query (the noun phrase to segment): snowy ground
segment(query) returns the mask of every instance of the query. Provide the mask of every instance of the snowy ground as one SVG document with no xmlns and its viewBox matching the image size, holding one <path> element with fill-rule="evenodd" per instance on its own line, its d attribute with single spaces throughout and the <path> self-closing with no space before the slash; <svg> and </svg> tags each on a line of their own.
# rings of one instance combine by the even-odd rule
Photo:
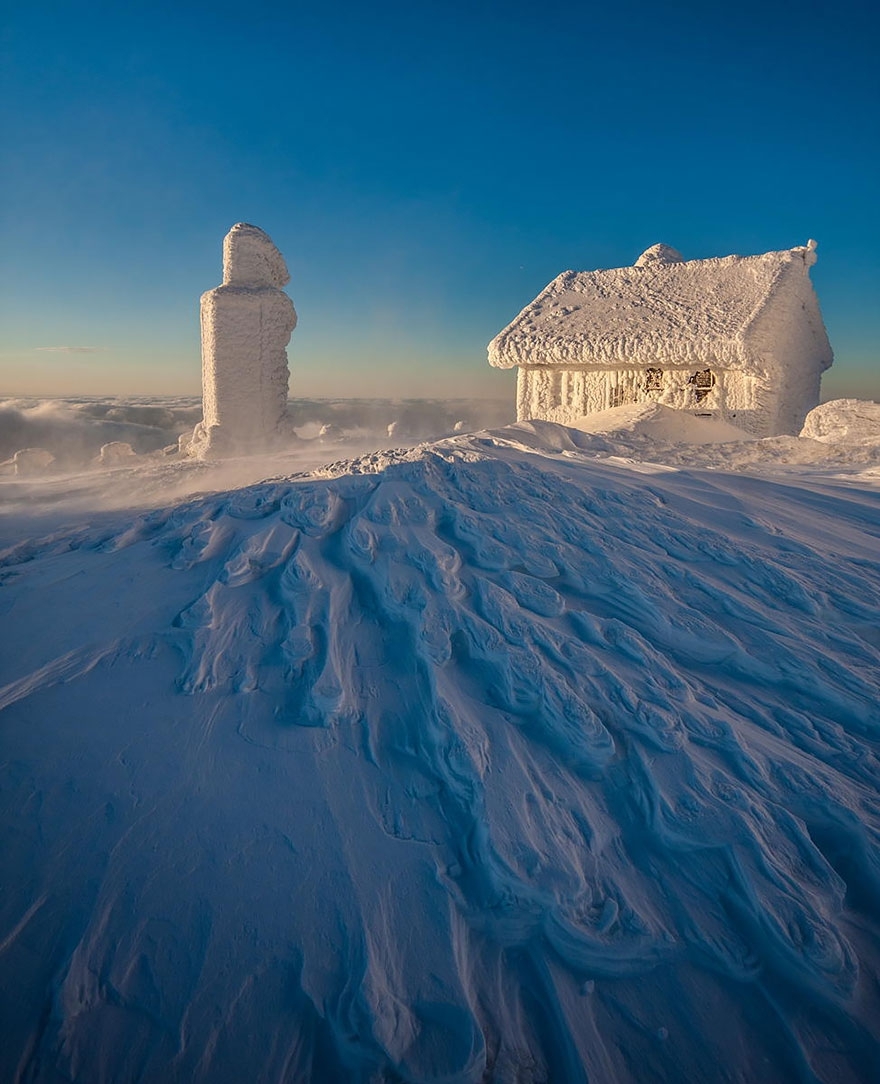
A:
<svg viewBox="0 0 880 1084">
<path fill-rule="evenodd" d="M 872 1081 L 880 1060 L 880 689 L 880 440 L 739 439 L 736 433 L 677 432 L 662 411 L 611 416 L 586 432 L 533 422 L 340 460 L 304 474 L 215 493 L 221 469 L 149 458 L 128 468 L 3 481 L 0 701 L 4 894 L 0 900 L 0 1079 L 32 1082 L 231 1081 Z M 276 461 L 229 464 L 240 482 L 292 469 Z"/>
</svg>

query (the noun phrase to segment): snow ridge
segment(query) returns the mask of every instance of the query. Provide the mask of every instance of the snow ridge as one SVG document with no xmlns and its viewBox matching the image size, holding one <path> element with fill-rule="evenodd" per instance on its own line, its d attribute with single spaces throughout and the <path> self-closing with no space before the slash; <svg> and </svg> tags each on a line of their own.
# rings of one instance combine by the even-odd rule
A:
<svg viewBox="0 0 880 1084">
<path fill-rule="evenodd" d="M 48 659 L 22 653 L 2 665 L 4 733 L 12 755 L 3 816 L 39 839 L 31 877 L 5 904 L 0 940 L 18 987 L 21 1044 L 0 1055 L 4 1078 L 370 1081 L 617 1081 L 698 1079 L 762 1079 L 867 1080 L 880 1055 L 877 916 L 880 911 L 880 829 L 876 617 L 880 604 L 876 493 L 680 471 L 645 475 L 580 455 L 547 425 L 461 438 L 206 499 L 7 553 L 4 572 L 13 610 L 53 599 L 60 623 L 91 584 L 110 594 L 93 649 L 70 657 L 63 627 L 48 637 Z M 62 704 L 66 723 L 48 769 L 35 756 Z M 74 787 L 52 787 L 52 774 L 73 772 Z M 34 944 L 53 946 L 33 967 Z"/>
</svg>

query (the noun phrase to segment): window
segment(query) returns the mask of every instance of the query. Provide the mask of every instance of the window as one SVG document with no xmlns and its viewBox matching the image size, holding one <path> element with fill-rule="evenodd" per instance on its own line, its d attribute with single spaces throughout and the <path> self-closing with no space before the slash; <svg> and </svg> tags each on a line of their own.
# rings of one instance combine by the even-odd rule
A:
<svg viewBox="0 0 880 1084">
<path fill-rule="evenodd" d="M 694 395 L 694 401 L 698 404 L 703 402 L 709 394 L 715 384 L 715 378 L 711 370 L 708 369 L 692 374 L 687 383 L 693 387 Z"/>
<path fill-rule="evenodd" d="M 662 391 L 663 381 L 663 370 L 658 368 L 647 368 L 645 374 L 644 390 L 647 392 L 658 391 Z"/>
</svg>

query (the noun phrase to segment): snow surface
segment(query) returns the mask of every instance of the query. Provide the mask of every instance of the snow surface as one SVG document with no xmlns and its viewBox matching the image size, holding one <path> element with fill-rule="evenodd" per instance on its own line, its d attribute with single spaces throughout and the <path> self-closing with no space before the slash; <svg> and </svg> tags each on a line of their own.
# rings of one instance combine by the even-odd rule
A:
<svg viewBox="0 0 880 1084">
<path fill-rule="evenodd" d="M 642 403 L 626 405 L 584 416 L 574 421 L 571 426 L 583 432 L 598 434 L 627 433 L 640 437 L 649 437 L 656 441 L 691 444 L 706 444 L 754 440 L 752 435 L 721 419 L 699 416 L 675 410 L 659 403 Z"/>
<path fill-rule="evenodd" d="M 20 535 L 2 556 L 0 687 L 4 893 L 0 901 L 0 1079 L 18 1081 L 600 1082 L 710 1080 L 873 1081 L 880 1058 L 880 844 L 878 664 L 880 660 L 880 448 L 785 438 L 694 445 L 651 438 L 652 418 L 608 418 L 601 434 L 535 422 L 337 461 L 311 472 L 140 512 L 50 513 L 52 482 L 36 521 L 18 506 L 9 522 Z M 90 474 L 104 486 L 130 472 Z"/>
</svg>

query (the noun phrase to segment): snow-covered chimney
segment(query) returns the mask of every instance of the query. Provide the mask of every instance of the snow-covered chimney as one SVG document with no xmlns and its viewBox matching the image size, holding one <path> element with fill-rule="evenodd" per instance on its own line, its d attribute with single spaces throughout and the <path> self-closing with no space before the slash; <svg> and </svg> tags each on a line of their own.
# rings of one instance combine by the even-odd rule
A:
<svg viewBox="0 0 880 1084">
<path fill-rule="evenodd" d="M 286 432 L 289 372 L 286 347 L 297 321 L 293 304 L 281 289 L 290 279 L 284 259 L 267 234 L 256 226 L 239 222 L 225 236 L 223 248 L 223 284 L 201 297 L 202 374 L 203 378 L 203 419 L 183 449 L 189 454 L 201 457 L 247 454 L 266 450 L 282 442 Z"/>
<path fill-rule="evenodd" d="M 258 227 L 245 223 L 235 224 L 223 240 L 223 284 L 250 287 L 264 287 L 280 289 L 291 280 L 283 257 L 266 233 Z"/>
<path fill-rule="evenodd" d="M 813 239 L 809 239 L 803 251 L 804 253 L 804 261 L 807 268 L 813 266 L 817 261 L 816 251 L 818 246 L 817 241 Z"/>
<path fill-rule="evenodd" d="M 645 250 L 633 266 L 640 267 L 659 264 L 671 264 L 684 262 L 682 255 L 675 248 L 659 242 Z"/>
</svg>

